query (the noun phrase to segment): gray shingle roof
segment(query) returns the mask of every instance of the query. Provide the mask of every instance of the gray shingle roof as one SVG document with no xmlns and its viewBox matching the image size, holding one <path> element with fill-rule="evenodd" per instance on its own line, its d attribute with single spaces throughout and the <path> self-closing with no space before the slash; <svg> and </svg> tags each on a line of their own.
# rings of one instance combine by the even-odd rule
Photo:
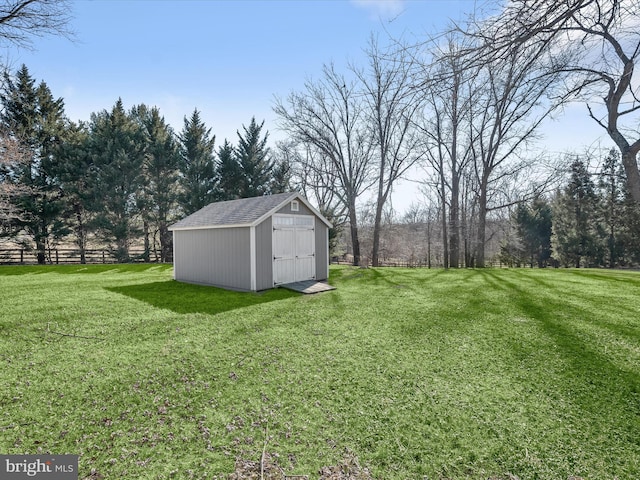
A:
<svg viewBox="0 0 640 480">
<path fill-rule="evenodd" d="M 279 208 L 289 201 L 300 196 L 295 192 L 285 193 L 227 201 L 213 203 L 206 206 L 174 224 L 169 227 L 170 230 L 178 229 L 236 225 L 251 225 L 273 210 Z"/>
</svg>

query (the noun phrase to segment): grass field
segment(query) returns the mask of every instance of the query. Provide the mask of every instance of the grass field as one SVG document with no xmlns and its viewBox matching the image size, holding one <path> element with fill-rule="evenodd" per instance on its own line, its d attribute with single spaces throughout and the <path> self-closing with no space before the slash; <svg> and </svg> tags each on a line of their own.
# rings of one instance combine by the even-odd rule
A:
<svg viewBox="0 0 640 480">
<path fill-rule="evenodd" d="M 435 270 L 331 268 L 331 282 L 338 290 L 309 297 L 277 289 L 259 294 L 239 293 L 173 282 L 169 266 L 106 266 L 0 267 L 0 454 L 48 453 L 80 455 L 80 479 L 94 471 L 108 478 L 224 478 L 233 471 L 236 457 L 259 461 L 263 450 L 272 453 L 287 474 L 307 474 L 314 480 L 321 466 L 338 464 L 347 448 L 379 479 L 472 479 L 505 478 L 565 480 L 571 476 L 594 479 L 640 479 L 640 273 L 591 270 Z"/>
</svg>

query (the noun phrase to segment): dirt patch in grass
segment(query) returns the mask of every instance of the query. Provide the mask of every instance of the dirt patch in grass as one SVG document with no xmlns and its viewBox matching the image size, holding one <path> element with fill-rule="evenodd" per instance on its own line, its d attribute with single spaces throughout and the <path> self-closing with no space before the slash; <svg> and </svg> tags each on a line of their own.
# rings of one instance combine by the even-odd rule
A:
<svg viewBox="0 0 640 480">
<path fill-rule="evenodd" d="M 343 460 L 337 465 L 322 467 L 318 473 L 319 477 L 310 475 L 286 475 L 283 470 L 277 463 L 277 456 L 266 452 L 259 461 L 243 459 L 238 459 L 235 464 L 235 472 L 229 475 L 228 480 L 309 480 L 313 479 L 324 480 L 374 480 L 369 471 L 366 467 L 361 467 L 358 458 L 351 452 L 347 451 L 344 455 Z"/>
</svg>

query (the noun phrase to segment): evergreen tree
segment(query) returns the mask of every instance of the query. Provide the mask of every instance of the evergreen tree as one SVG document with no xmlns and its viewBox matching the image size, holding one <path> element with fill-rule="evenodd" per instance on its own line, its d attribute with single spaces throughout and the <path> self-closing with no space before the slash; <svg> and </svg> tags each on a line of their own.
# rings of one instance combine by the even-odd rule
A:
<svg viewBox="0 0 640 480">
<path fill-rule="evenodd" d="M 557 259 L 566 266 L 574 266 L 578 268 L 584 264 L 589 266 L 602 264 L 604 255 L 602 239 L 603 233 L 600 224 L 599 199 L 596 193 L 595 185 L 584 163 L 577 158 L 571 165 L 571 176 L 568 185 L 557 195 L 553 207 L 553 248 Z"/>
<path fill-rule="evenodd" d="M 38 264 L 46 263 L 47 250 L 51 243 L 65 234 L 64 224 L 60 220 L 63 205 L 59 181 L 58 162 L 56 151 L 59 147 L 66 120 L 64 113 L 64 104 L 61 98 L 55 99 L 45 81 L 36 86 L 25 64 L 17 72 L 14 78 L 6 71 L 0 98 L 2 109 L 0 120 L 7 135 L 19 145 L 23 152 L 22 161 L 9 164 L 4 169 L 3 180 L 14 185 L 19 193 L 11 196 L 11 202 L 18 213 L 14 218 L 14 232 L 23 231 L 35 246 Z"/>
<path fill-rule="evenodd" d="M 149 261 L 149 228 L 153 228 L 154 238 L 158 237 L 160 254 L 159 261 L 164 262 L 170 261 L 172 253 L 172 236 L 167 228 L 176 215 L 178 192 L 177 187 L 179 176 L 180 157 L 178 151 L 178 147 L 172 130 L 161 115 L 157 106 L 150 109 L 142 105 L 136 108 L 136 116 L 145 134 L 146 152 L 143 166 L 144 182 L 142 190 L 144 195 L 143 210 L 145 249 L 145 260 Z"/>
<path fill-rule="evenodd" d="M 72 122 L 67 126 L 64 135 L 64 141 L 59 149 L 61 187 L 65 204 L 65 219 L 73 233 L 74 241 L 79 250 L 81 263 L 86 264 L 86 251 L 88 242 L 89 228 L 93 215 L 90 209 L 92 200 L 94 196 L 92 180 L 92 173 L 93 159 L 91 153 L 89 131 L 85 124 L 76 124 Z"/>
<path fill-rule="evenodd" d="M 218 181 L 214 150 L 215 136 L 211 136 L 211 129 L 207 129 L 200 117 L 200 113 L 195 109 L 190 119 L 185 118 L 183 130 L 179 137 L 180 145 L 179 150 L 181 158 L 181 181 L 182 191 L 179 197 L 179 202 L 184 214 L 191 214 L 215 200 Z"/>
<path fill-rule="evenodd" d="M 623 227 L 620 232 L 619 236 L 620 240 L 620 244 L 624 246 L 624 264 L 640 265 L 640 206 L 632 196 L 625 180 L 624 189 L 624 198 L 622 206 Z"/>
<path fill-rule="evenodd" d="M 625 262 L 624 258 L 625 246 L 621 236 L 624 229 L 624 218 L 623 214 L 624 206 L 625 176 L 624 169 L 620 160 L 620 155 L 617 150 L 611 149 L 604 161 L 603 166 L 599 176 L 599 187 L 602 200 L 602 209 L 603 219 L 607 232 L 607 267 L 612 268 Z"/>
<path fill-rule="evenodd" d="M 613 268 L 619 266 L 637 265 L 640 261 L 640 215 L 640 207 L 634 200 L 629 192 L 625 169 L 622 164 L 619 152 L 613 148 L 604 161 L 600 176 L 599 184 L 603 207 L 603 221 L 606 229 L 607 241 L 607 261 L 606 266 Z"/>
<path fill-rule="evenodd" d="M 275 160 L 272 171 L 272 177 L 270 187 L 269 189 L 271 194 L 284 193 L 291 190 L 292 169 L 289 161 L 285 158 L 279 158 Z"/>
<path fill-rule="evenodd" d="M 551 207 L 543 198 L 537 198 L 529 205 L 522 203 L 518 205 L 515 215 L 518 234 L 521 240 L 522 250 L 523 255 L 528 259 L 532 269 L 535 262 L 539 268 L 544 268 L 551 256 L 552 214 Z"/>
<path fill-rule="evenodd" d="M 267 146 L 268 132 L 262 138 L 262 129 L 265 123 L 258 124 L 253 116 L 248 128 L 243 125 L 244 135 L 237 131 L 238 139 L 238 146 L 236 149 L 236 158 L 241 170 L 240 189 L 239 194 L 241 198 L 251 197 L 264 195 L 270 193 L 273 171 L 273 163 L 270 159 L 270 151 Z"/>
<path fill-rule="evenodd" d="M 111 246 L 118 261 L 128 261 L 130 244 L 140 235 L 138 217 L 140 210 L 139 200 L 143 178 L 143 167 L 146 143 L 141 129 L 131 114 L 127 114 L 120 98 L 109 113 L 105 110 L 97 114 L 93 114 L 91 120 L 91 151 L 94 165 L 93 186 L 95 195 L 92 207 L 95 214 L 94 224 L 100 237 Z"/>
<path fill-rule="evenodd" d="M 14 200 L 16 196 L 27 190 L 23 185 L 17 185 L 11 181 L 12 173 L 18 165 L 27 161 L 20 144 L 13 138 L 4 132 L 5 128 L 0 124 L 0 237 L 10 237 L 15 235 L 18 221 L 21 215 Z"/>
<path fill-rule="evenodd" d="M 231 200 L 240 198 L 241 170 L 237 160 L 233 146 L 225 139 L 224 143 L 218 151 L 217 177 L 219 180 L 218 187 L 216 196 L 216 200 Z"/>
</svg>

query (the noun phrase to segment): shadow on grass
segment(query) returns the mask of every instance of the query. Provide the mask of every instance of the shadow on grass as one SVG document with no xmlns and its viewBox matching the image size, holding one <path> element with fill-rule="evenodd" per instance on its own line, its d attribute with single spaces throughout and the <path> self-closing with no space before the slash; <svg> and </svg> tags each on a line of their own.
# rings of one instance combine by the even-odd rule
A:
<svg viewBox="0 0 640 480">
<path fill-rule="evenodd" d="M 95 264 L 83 265 L 79 264 L 67 265 L 0 265 L 0 276 L 32 275 L 52 273 L 61 274 L 90 274 L 113 273 L 138 273 L 151 270 L 160 272 L 169 270 L 174 267 L 170 264 L 160 264 L 140 263 L 138 264 Z"/>
<path fill-rule="evenodd" d="M 624 369 L 613 363 L 605 353 L 597 349 L 566 322 L 562 313 L 568 307 L 563 301 L 564 292 L 540 281 L 535 281 L 539 288 L 525 289 L 521 277 L 516 281 L 507 280 L 505 276 L 489 270 L 483 270 L 479 272 L 492 287 L 509 291 L 509 301 L 525 315 L 539 322 L 542 332 L 552 339 L 566 362 L 567 368 L 564 374 L 566 381 L 566 396 L 578 401 L 583 410 L 588 411 L 593 415 L 601 414 L 603 404 L 611 408 L 618 407 L 622 416 L 631 414 L 635 419 L 632 423 L 637 424 L 640 413 L 640 376 L 638 372 Z M 588 306 L 581 308 L 572 305 L 573 316 L 584 321 L 590 318 L 600 326 L 606 328 L 606 319 L 596 320 L 597 316 Z"/>
<path fill-rule="evenodd" d="M 275 289 L 257 293 L 247 292 L 236 292 L 214 287 L 188 284 L 171 280 L 159 282 L 111 287 L 106 288 L 106 290 L 126 296 L 130 298 L 144 302 L 156 308 L 167 309 L 179 314 L 200 313 L 213 315 L 237 309 L 274 301 L 282 300 L 301 295 L 284 289 Z"/>
<path fill-rule="evenodd" d="M 627 313 L 630 318 L 637 318 L 640 313 L 640 309 L 636 307 L 630 308 L 615 300 L 626 287 L 631 291 L 637 291 L 639 285 L 636 278 L 625 273 L 619 276 L 615 272 L 607 271 L 591 273 L 587 272 L 570 271 L 562 272 L 563 279 L 561 283 L 553 284 L 543 280 L 534 274 L 528 275 L 524 272 L 519 270 L 513 270 L 514 276 L 521 282 L 533 283 L 543 288 L 554 292 L 554 297 L 558 299 L 571 298 L 583 305 L 584 316 L 594 311 L 598 311 L 598 326 L 609 330 L 615 333 L 628 336 L 636 343 L 639 339 L 640 331 L 635 320 L 631 327 L 620 323 L 621 318 L 626 316 L 620 314 Z M 592 283 L 588 285 L 582 282 L 567 281 L 568 275 L 574 278 L 580 278 Z M 619 285 L 613 285 L 614 281 Z M 565 303 L 563 299 L 561 303 Z"/>
<path fill-rule="evenodd" d="M 586 269 L 582 270 L 575 269 L 567 271 L 572 275 L 592 280 L 603 281 L 609 283 L 613 281 L 620 282 L 631 286 L 640 287 L 640 273 L 630 270 L 616 270 L 610 269 L 606 270 Z"/>
<path fill-rule="evenodd" d="M 332 276 L 331 280 L 341 281 L 357 280 L 366 287 L 366 285 L 385 286 L 401 289 L 419 290 L 423 289 L 433 282 L 435 278 L 441 275 L 446 275 L 447 271 L 443 269 L 435 269 L 417 268 L 413 269 L 404 267 L 369 267 L 365 268 L 355 267 L 350 267 L 347 269 L 342 269 L 338 275 Z"/>
</svg>

